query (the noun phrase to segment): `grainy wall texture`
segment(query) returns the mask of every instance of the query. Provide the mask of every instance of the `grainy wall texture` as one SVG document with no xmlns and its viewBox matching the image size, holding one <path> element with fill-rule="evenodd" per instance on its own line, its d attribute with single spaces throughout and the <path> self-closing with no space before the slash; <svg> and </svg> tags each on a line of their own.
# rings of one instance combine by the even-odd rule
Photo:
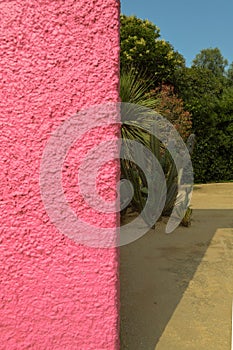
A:
<svg viewBox="0 0 233 350">
<path fill-rule="evenodd" d="M 39 182 L 41 157 L 48 138 L 54 129 L 78 110 L 96 104 L 112 101 L 118 101 L 119 39 L 119 2 L 115 0 L 0 0 L 0 107 L 0 137 L 1 141 L 0 174 L 1 227 L 0 244 L 0 349 L 10 350 L 33 349 L 37 350 L 52 349 L 108 350 L 119 349 L 118 324 L 119 313 L 118 298 L 118 250 L 113 248 L 91 248 L 74 241 L 57 230 L 48 217 L 41 199 Z M 100 131 L 92 133 L 92 138 L 101 140 L 102 135 Z M 113 226 L 115 218 L 110 215 L 109 220 Z M 85 211 L 87 222 L 89 212 Z M 115 186 L 113 179 L 111 185 Z"/>
</svg>

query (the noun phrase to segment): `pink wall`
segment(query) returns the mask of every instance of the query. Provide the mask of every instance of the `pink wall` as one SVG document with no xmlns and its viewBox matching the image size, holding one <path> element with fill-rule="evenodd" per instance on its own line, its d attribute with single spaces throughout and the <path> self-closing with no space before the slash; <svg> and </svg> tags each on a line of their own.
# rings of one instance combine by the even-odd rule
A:
<svg viewBox="0 0 233 350">
<path fill-rule="evenodd" d="M 119 348 L 118 325 L 118 250 L 114 248 L 90 248 L 74 241 L 57 230 L 50 220 L 42 202 L 39 183 L 41 157 L 50 133 L 63 121 L 73 115 L 78 109 L 105 102 L 118 100 L 119 38 L 119 3 L 115 0 L 1 0 L 0 5 L 0 27 L 1 32 L 0 55 L 0 104 L 1 108 L 0 121 L 0 134 L 1 146 L 0 169 L 1 232 L 0 239 L 0 349 L 8 350 L 33 349 L 53 349 L 110 350 Z M 114 133 L 113 129 L 95 132 L 90 138 L 101 141 L 104 135 Z M 104 220 L 112 225 L 116 219 L 112 214 Z M 109 188 L 115 186 L 115 179 L 113 175 Z M 104 191 L 108 193 L 103 182 Z M 105 178 L 103 172 L 100 177 Z"/>
</svg>

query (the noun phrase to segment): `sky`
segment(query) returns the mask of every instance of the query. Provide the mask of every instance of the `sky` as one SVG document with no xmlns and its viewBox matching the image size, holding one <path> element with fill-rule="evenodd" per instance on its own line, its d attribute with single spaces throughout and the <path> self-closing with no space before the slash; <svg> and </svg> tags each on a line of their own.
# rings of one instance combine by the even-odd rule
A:
<svg viewBox="0 0 233 350">
<path fill-rule="evenodd" d="M 222 55 L 227 59 L 230 64 L 233 60 L 233 0 L 143 0 L 121 0 L 121 13 L 128 15 L 135 15 L 140 18 L 149 20 L 158 26 L 160 29 L 161 38 L 170 42 L 175 49 L 183 55 L 186 61 L 186 65 L 190 66 L 195 56 L 203 49 L 212 47 L 213 48 L 218 47 L 221 51 Z"/>
</svg>

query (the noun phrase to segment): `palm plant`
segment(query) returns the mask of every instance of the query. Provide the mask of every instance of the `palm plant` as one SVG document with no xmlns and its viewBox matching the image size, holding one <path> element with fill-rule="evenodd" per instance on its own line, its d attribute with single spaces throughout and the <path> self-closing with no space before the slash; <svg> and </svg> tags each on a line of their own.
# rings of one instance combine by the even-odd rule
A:
<svg viewBox="0 0 233 350">
<path fill-rule="evenodd" d="M 121 128 L 122 146 L 124 147 L 125 153 L 121 160 L 121 169 L 122 177 L 130 181 L 133 184 L 134 194 L 130 205 L 137 211 L 142 212 L 147 199 L 147 183 L 145 175 L 140 167 L 132 161 L 130 159 L 130 141 L 137 141 L 142 145 L 149 148 L 150 144 L 150 136 L 139 123 L 134 122 L 134 125 L 124 120 Z M 120 92 L 121 102 L 129 103 L 145 107 L 153 110 L 158 102 L 154 97 L 148 97 L 147 94 L 150 88 L 150 83 L 144 79 L 143 74 L 137 75 L 133 69 L 122 72 L 120 79 Z M 146 164 L 146 158 L 142 155 L 141 159 Z M 144 217 L 144 220 L 149 223 L 148 218 Z"/>
<path fill-rule="evenodd" d="M 173 208 L 176 200 L 178 190 L 177 183 L 177 178 L 178 176 L 175 164 L 169 152 L 155 136 L 149 133 L 142 123 L 147 123 L 148 113 L 147 111 L 147 117 L 133 123 L 127 123 L 127 118 L 122 123 L 121 131 L 122 141 L 124 148 L 124 152 L 129 154 L 124 154 L 121 160 L 121 172 L 123 177 L 131 182 L 134 188 L 134 193 L 132 198 L 131 205 L 137 211 L 142 212 L 148 197 L 148 186 L 145 175 L 140 167 L 131 160 L 129 159 L 130 149 L 130 140 L 137 141 L 142 145 L 149 149 L 159 162 L 163 170 L 165 176 L 167 188 L 167 194 L 162 214 L 166 216 L 171 214 Z M 142 76 L 144 75 L 136 74 L 132 69 L 127 72 L 122 72 L 120 79 L 120 91 L 121 101 L 147 108 L 151 110 L 156 110 L 159 105 L 159 99 L 154 95 L 148 93 L 151 87 L 149 82 Z M 143 168 L 149 168 L 152 176 L 156 176 L 153 173 L 153 168 L 147 158 L 142 154 L 141 158 L 143 163 Z M 143 214 L 144 221 L 150 225 L 152 218 L 146 216 L 146 214 Z M 154 197 L 152 201 L 154 203 L 161 198 Z M 155 192 L 154 196 L 158 195 Z"/>
<path fill-rule="evenodd" d="M 146 107 L 150 109 L 154 109 L 158 103 L 158 99 L 148 94 L 151 88 L 151 83 L 146 80 L 145 76 L 141 73 L 137 74 L 133 68 L 121 72 L 120 79 L 120 92 L 121 102 L 128 102 L 133 104 L 137 104 L 141 106 Z"/>
</svg>

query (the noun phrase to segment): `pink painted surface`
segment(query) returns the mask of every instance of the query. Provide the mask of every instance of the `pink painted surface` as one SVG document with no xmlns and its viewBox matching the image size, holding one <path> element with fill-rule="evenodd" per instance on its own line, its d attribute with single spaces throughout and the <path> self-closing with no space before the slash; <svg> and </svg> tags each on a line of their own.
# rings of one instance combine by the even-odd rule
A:
<svg viewBox="0 0 233 350">
<path fill-rule="evenodd" d="M 0 192 L 1 210 L 0 265 L 0 349 L 8 350 L 33 349 L 56 349 L 106 350 L 119 349 L 118 249 L 89 248 L 74 242 L 58 231 L 50 221 L 41 200 L 39 182 L 40 163 L 43 150 L 51 132 L 63 121 L 73 115 L 78 109 L 105 102 L 118 100 L 119 40 L 119 3 L 115 0 L 25 0 L 1 0 L 0 5 L 0 86 L 1 125 L 0 134 L 1 146 L 0 151 L 1 185 Z M 113 192 L 106 189 L 106 184 L 103 180 L 103 192 L 111 197 Z M 94 138 L 101 141 L 104 131 L 94 133 Z M 107 188 L 115 187 L 115 177 L 111 176 L 111 180 Z M 106 219 L 112 225 L 116 217 L 109 215 Z M 100 173 L 100 178 L 106 179 L 107 168 Z M 114 162 L 108 170 L 113 174 L 112 167 L 118 168 Z M 108 136 L 115 132 L 111 127 L 107 132 Z"/>
</svg>

